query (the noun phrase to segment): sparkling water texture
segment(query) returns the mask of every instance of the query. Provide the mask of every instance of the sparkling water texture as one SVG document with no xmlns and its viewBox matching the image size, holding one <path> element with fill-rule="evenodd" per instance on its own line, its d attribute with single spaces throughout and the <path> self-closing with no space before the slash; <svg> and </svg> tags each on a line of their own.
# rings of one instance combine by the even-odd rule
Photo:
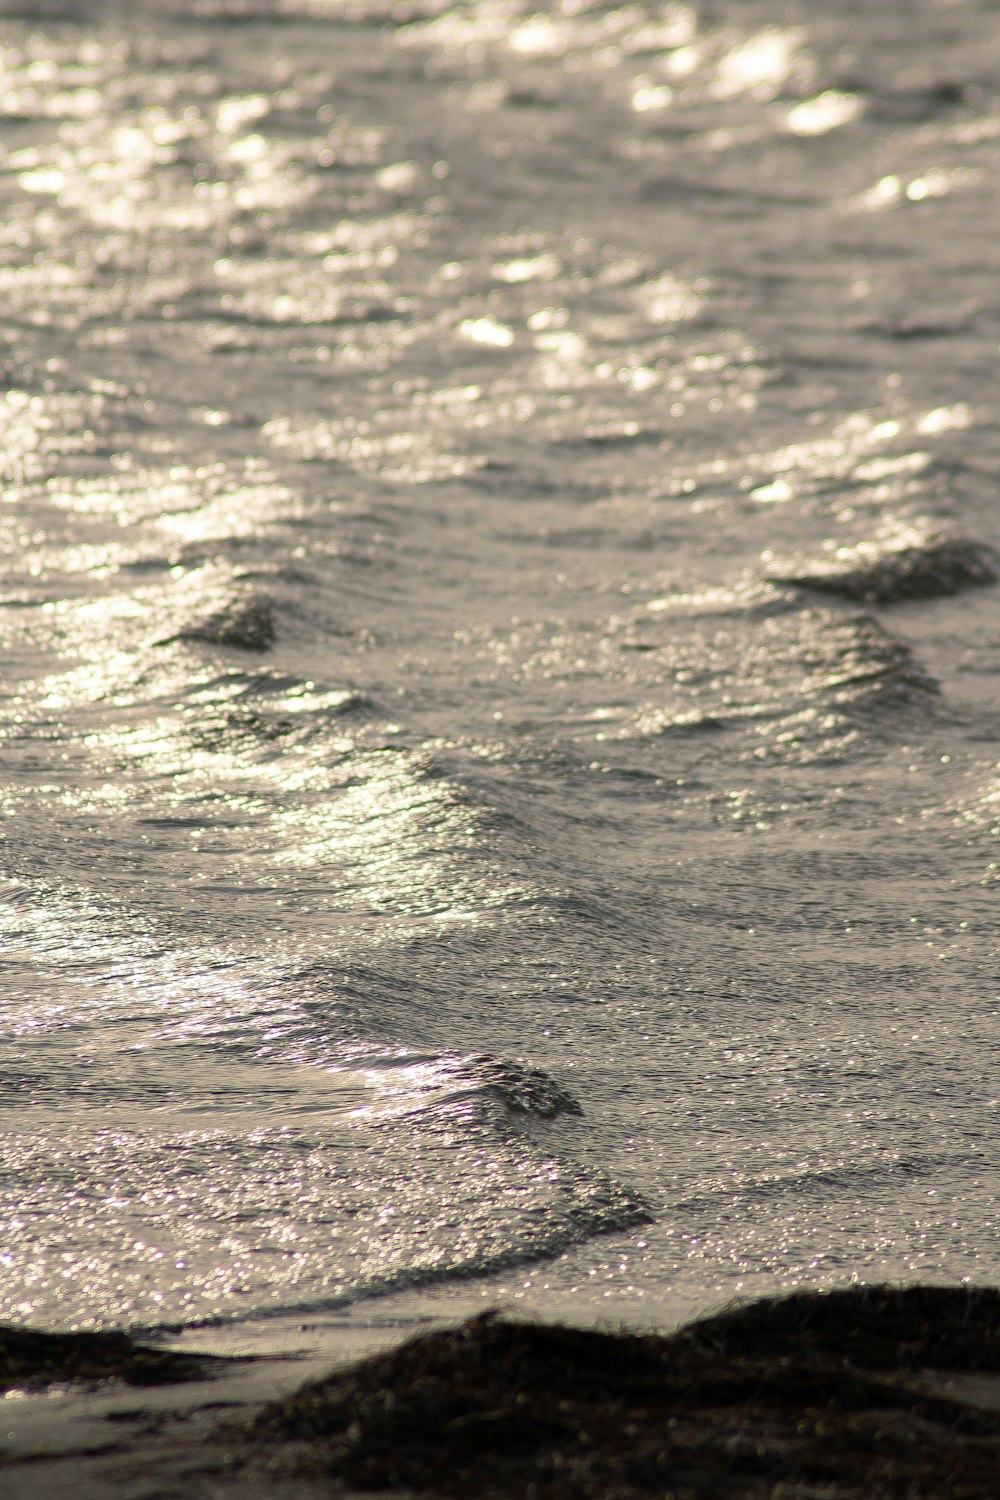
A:
<svg viewBox="0 0 1000 1500">
<path fill-rule="evenodd" d="M 0 308 L 2 509 L 0 1171 L 0 1317 L 60 1327 L 178 1325 L 335 1306 L 434 1282 L 648 1317 L 752 1292 L 889 1279 L 1000 1281 L 997 974 L 1000 426 L 1000 10 L 994 0 L 702 0 L 9 0 L 0 7 Z"/>
</svg>

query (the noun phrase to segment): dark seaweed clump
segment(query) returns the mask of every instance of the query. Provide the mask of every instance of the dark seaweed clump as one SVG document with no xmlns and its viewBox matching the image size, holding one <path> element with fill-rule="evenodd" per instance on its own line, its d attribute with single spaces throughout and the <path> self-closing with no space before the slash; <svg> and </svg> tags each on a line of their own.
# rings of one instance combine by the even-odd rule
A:
<svg viewBox="0 0 1000 1500">
<path fill-rule="evenodd" d="M 0 1390 L 37 1387 L 69 1381 L 99 1381 L 115 1378 L 136 1386 L 149 1386 L 202 1379 L 233 1361 L 205 1355 L 182 1354 L 137 1343 L 129 1336 L 120 1332 L 53 1333 L 0 1324 Z"/>
<path fill-rule="evenodd" d="M 692 1324 L 675 1337 L 679 1341 L 729 1356 L 750 1357 L 764 1345 L 771 1356 L 798 1357 L 805 1347 L 821 1348 L 825 1357 L 868 1370 L 932 1370 L 969 1373 L 1000 1374 L 1000 1292 L 986 1288 L 913 1287 L 905 1289 L 877 1286 L 816 1294 L 805 1292 L 753 1303 Z"/>
<path fill-rule="evenodd" d="M 933 1393 L 914 1368 L 967 1372 L 1000 1370 L 1000 1292 L 982 1290 L 876 1288 L 769 1300 L 696 1324 L 672 1336 L 624 1334 L 513 1322 L 488 1313 L 455 1328 L 424 1334 L 393 1351 L 314 1383 L 264 1409 L 245 1431 L 255 1449 L 265 1446 L 270 1472 L 287 1466 L 361 1489 L 404 1488 L 420 1495 L 513 1500 L 636 1500 L 640 1497 L 809 1497 L 840 1500 L 984 1500 L 999 1493 L 1000 1414 Z"/>
<path fill-rule="evenodd" d="M 969 540 L 944 538 L 886 552 L 869 559 L 862 558 L 851 565 L 822 567 L 782 576 L 772 575 L 772 581 L 795 585 L 857 601 L 884 605 L 954 595 L 971 587 L 992 585 L 1000 580 L 997 555 L 989 548 Z"/>
</svg>

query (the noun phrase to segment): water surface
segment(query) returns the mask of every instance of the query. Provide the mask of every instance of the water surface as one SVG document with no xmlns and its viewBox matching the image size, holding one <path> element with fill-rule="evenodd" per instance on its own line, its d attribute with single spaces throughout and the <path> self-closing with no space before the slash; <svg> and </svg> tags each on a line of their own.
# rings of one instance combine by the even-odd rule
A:
<svg viewBox="0 0 1000 1500">
<path fill-rule="evenodd" d="M 0 14 L 0 322 L 3 338 L 2 776 L 5 994 L 0 1035 L 0 1317 L 59 1326 L 179 1324 L 342 1305 L 395 1289 L 494 1274 L 483 1290 L 608 1309 L 707 1308 L 735 1294 L 862 1280 L 1000 1278 L 996 1171 L 998 695 L 996 559 L 1000 45 L 996 4 L 634 3 L 407 0 L 22 0 Z"/>
</svg>

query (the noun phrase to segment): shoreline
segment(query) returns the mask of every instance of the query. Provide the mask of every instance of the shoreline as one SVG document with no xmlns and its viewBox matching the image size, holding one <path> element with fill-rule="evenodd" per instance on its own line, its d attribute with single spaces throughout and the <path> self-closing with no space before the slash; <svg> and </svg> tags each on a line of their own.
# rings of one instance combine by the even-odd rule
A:
<svg viewBox="0 0 1000 1500">
<path fill-rule="evenodd" d="M 276 1500 L 316 1500 L 323 1495 L 413 1495 L 516 1500 L 530 1491 L 540 1497 L 740 1496 L 792 1500 L 943 1500 L 989 1500 L 1000 1468 L 1000 1290 L 986 1287 L 880 1287 L 791 1294 L 735 1306 L 669 1333 L 613 1332 L 485 1312 L 459 1323 L 415 1312 L 408 1323 L 378 1316 L 302 1324 L 299 1350 L 224 1355 L 207 1346 L 200 1365 L 188 1338 L 135 1361 L 135 1342 L 113 1334 L 123 1372 L 73 1383 L 69 1357 L 60 1368 L 40 1337 L 38 1372 L 7 1391 L 0 1433 L 0 1488 L 9 1500 L 163 1500 L 225 1500 L 258 1492 Z"/>
</svg>

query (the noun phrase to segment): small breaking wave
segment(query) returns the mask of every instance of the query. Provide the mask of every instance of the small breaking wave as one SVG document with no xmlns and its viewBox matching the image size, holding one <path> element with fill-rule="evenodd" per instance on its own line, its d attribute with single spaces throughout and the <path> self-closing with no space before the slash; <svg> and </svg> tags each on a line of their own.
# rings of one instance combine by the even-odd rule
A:
<svg viewBox="0 0 1000 1500">
<path fill-rule="evenodd" d="M 511 1116 L 526 1115 L 548 1120 L 564 1114 L 583 1115 L 583 1109 L 577 1098 L 542 1069 L 528 1067 L 487 1055 L 465 1059 L 464 1067 L 479 1088 L 503 1106 Z"/>
<path fill-rule="evenodd" d="M 406 1054 L 388 1064 L 393 1081 L 391 1093 L 371 1115 L 376 1119 L 454 1118 L 457 1113 L 472 1116 L 481 1125 L 504 1132 L 511 1123 L 532 1119 L 549 1121 L 563 1115 L 583 1116 L 583 1107 L 574 1094 L 543 1069 L 488 1054 L 442 1054 L 430 1059 Z"/>
<path fill-rule="evenodd" d="M 920 544 L 879 552 L 865 547 L 831 564 L 807 565 L 801 570 L 768 575 L 771 582 L 805 588 L 859 602 L 886 605 L 955 595 L 969 588 L 995 585 L 1000 579 L 1000 559 L 989 546 L 961 538 L 932 538 Z"/>
<path fill-rule="evenodd" d="M 179 641 L 202 642 L 246 651 L 259 652 L 270 648 L 276 637 L 273 602 L 265 596 L 238 597 L 184 626 L 172 636 L 160 643 L 167 644 Z"/>
</svg>

